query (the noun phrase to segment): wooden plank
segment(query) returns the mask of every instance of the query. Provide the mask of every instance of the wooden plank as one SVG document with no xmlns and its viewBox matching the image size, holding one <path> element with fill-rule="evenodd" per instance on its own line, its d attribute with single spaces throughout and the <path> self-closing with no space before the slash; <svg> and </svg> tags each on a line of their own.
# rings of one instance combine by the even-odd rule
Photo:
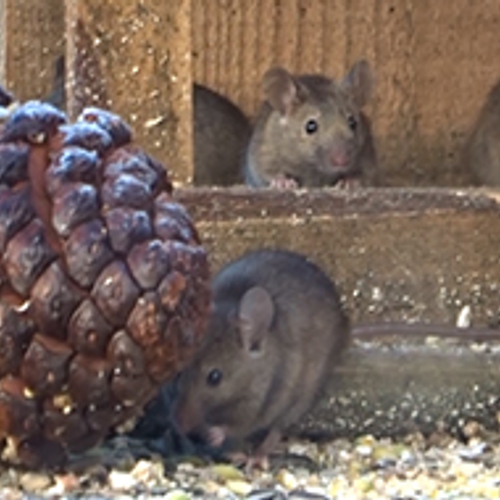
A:
<svg viewBox="0 0 500 500">
<path fill-rule="evenodd" d="M 320 264 L 339 286 L 353 322 L 396 321 L 424 321 L 454 324 L 465 308 L 470 308 L 472 324 L 500 324 L 500 258 L 498 252 L 500 245 L 500 212 L 499 193 L 494 191 L 490 197 L 478 190 L 371 189 L 347 192 L 330 189 L 293 192 L 258 191 L 240 188 L 212 190 L 200 189 L 178 190 L 176 197 L 185 204 L 195 221 L 202 241 L 209 252 L 212 272 L 216 272 L 222 265 L 249 250 L 261 248 L 286 248 L 304 253 Z"/>
<path fill-rule="evenodd" d="M 328 0 L 323 13 L 322 44 L 324 50 L 322 56 L 322 68 L 329 68 L 328 75 L 334 77 L 338 77 L 343 74 L 348 64 L 348 45 L 350 41 L 347 36 L 349 6 L 344 2 L 336 0 Z"/>
<path fill-rule="evenodd" d="M 0 82 L 5 84 L 6 80 L 6 35 L 7 31 L 6 24 L 6 17 L 5 13 L 6 9 L 6 0 L 0 0 Z"/>
<path fill-rule="evenodd" d="M 45 97 L 51 93 L 54 85 L 56 60 L 63 55 L 65 49 L 64 36 L 64 0 L 0 0 L 0 80 L 21 100 Z"/>
<path fill-rule="evenodd" d="M 69 114 L 74 118 L 85 105 L 100 105 L 120 114 L 134 129 L 136 139 L 147 151 L 165 162 L 179 183 L 189 182 L 193 172 L 192 119 L 191 41 L 191 0 L 175 0 L 167 2 L 156 0 L 102 2 L 98 0 L 67 0 L 67 32 L 68 44 L 67 85 Z"/>
<path fill-rule="evenodd" d="M 428 434 L 446 431 L 463 438 L 468 423 L 475 422 L 490 430 L 499 431 L 498 413 L 500 409 L 498 394 L 500 377 L 498 341 L 487 348 L 478 349 L 478 344 L 467 342 L 457 345 L 443 343 L 425 344 L 407 343 L 400 337 L 388 344 L 364 343 L 354 343 L 331 378 L 322 397 L 316 406 L 290 433 L 320 439 L 345 437 L 350 439 L 369 434 L 379 437 L 396 437 L 418 432 Z"/>
<path fill-rule="evenodd" d="M 324 63 L 323 56 L 327 51 L 323 44 L 323 31 L 325 27 L 323 23 L 324 13 L 326 4 L 325 0 L 313 2 L 306 0 L 298 0 L 298 9 L 300 28 L 297 33 L 299 68 L 305 68 L 309 72 L 322 72 Z"/>
<path fill-rule="evenodd" d="M 210 0 L 193 0 L 192 16 L 193 38 L 193 49 L 195 56 L 195 62 L 193 66 L 193 74 L 194 80 L 220 91 L 237 102 L 249 102 L 255 95 L 255 86 L 257 82 L 258 70 L 256 63 L 258 56 L 259 33 L 258 22 L 260 13 L 265 12 L 268 19 L 273 22 L 272 13 L 261 7 L 268 0 L 256 0 L 252 2 L 236 0 L 226 0 L 222 2 L 214 2 Z"/>
<path fill-rule="evenodd" d="M 411 17 L 414 42 L 412 46 L 412 63 L 414 67 L 413 83 L 415 90 L 414 111 L 418 113 L 416 117 L 417 127 L 416 133 L 421 146 L 416 152 L 419 165 L 430 182 L 456 183 L 464 173 L 457 168 L 464 136 L 472 125 L 489 90 L 500 77 L 500 62 L 498 58 L 500 43 L 498 28 L 500 21 L 500 1 L 475 2 L 462 0 L 450 3 L 415 0 Z"/>
<path fill-rule="evenodd" d="M 232 49 L 226 51 L 230 73 L 227 78 L 222 78 L 220 84 L 222 89 L 227 95 L 231 94 L 237 101 L 241 99 L 243 94 L 242 85 L 246 80 L 244 71 L 241 62 L 241 53 L 237 50 L 244 39 L 244 32 L 242 28 L 242 24 L 246 14 L 239 7 L 240 0 L 231 0 L 228 7 L 231 13 L 227 44 L 228 47 L 232 47 Z"/>
</svg>

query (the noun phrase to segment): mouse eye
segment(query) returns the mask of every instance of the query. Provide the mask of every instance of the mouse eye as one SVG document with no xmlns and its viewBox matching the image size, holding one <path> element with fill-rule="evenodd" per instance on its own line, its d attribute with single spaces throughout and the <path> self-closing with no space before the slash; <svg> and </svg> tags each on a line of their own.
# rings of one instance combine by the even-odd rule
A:
<svg viewBox="0 0 500 500">
<path fill-rule="evenodd" d="M 305 129 L 307 134 L 313 134 L 317 131 L 319 127 L 318 122 L 314 119 L 310 119 L 306 122 L 305 127 Z"/>
<path fill-rule="evenodd" d="M 215 386 L 219 385 L 222 379 L 222 374 L 221 370 L 217 369 L 213 369 L 208 373 L 207 378 L 207 384 L 211 386 Z"/>
<path fill-rule="evenodd" d="M 348 124 L 351 129 L 351 130 L 355 131 L 357 127 L 357 122 L 356 118 L 352 115 L 347 116 L 347 120 Z"/>
</svg>

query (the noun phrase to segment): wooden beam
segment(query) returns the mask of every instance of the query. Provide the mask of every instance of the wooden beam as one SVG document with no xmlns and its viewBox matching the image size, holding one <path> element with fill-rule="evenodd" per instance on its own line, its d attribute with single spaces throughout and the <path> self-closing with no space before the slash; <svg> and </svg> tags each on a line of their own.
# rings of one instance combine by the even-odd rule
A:
<svg viewBox="0 0 500 500">
<path fill-rule="evenodd" d="M 500 356 L 497 342 L 489 347 L 471 343 L 459 345 L 442 342 L 431 344 L 407 344 L 399 338 L 387 344 L 354 344 L 330 380 L 323 396 L 313 410 L 293 429 L 291 433 L 317 439 L 340 437 L 354 438 L 361 435 L 372 434 L 378 437 L 393 437 L 415 432 L 432 433 L 443 429 L 458 436 L 467 435 L 467 426 L 475 421 L 490 430 L 499 431 L 500 400 L 498 396 L 500 381 Z"/>
<path fill-rule="evenodd" d="M 192 178 L 193 166 L 192 123 L 191 36 L 191 0 L 144 0 L 140 1 L 120 0 L 108 2 L 97 0 L 67 0 L 67 15 L 66 19 L 68 47 L 67 58 L 67 106 L 70 116 L 74 118 L 87 105 L 99 105 L 118 113 L 133 126 L 137 140 L 147 151 L 166 163 L 178 182 L 187 182 Z"/>
<path fill-rule="evenodd" d="M 266 247 L 280 247 L 302 252 L 322 266 L 338 285 L 354 322 L 395 321 L 422 321 L 455 324 L 465 307 L 469 308 L 473 324 L 500 324 L 500 257 L 500 197 L 498 191 L 437 189 L 365 189 L 348 192 L 331 189 L 321 189 L 280 192 L 271 190 L 231 189 L 197 189 L 177 190 L 175 195 L 188 209 L 195 221 L 204 245 L 209 252 L 212 271 L 216 272 L 222 265 L 249 250 Z"/>
</svg>

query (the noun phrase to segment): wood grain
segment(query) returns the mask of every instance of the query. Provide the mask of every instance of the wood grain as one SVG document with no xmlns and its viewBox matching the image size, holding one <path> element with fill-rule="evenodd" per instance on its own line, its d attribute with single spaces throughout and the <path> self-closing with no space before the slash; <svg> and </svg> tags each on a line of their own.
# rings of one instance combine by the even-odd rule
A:
<svg viewBox="0 0 500 500">
<path fill-rule="evenodd" d="M 159 0 L 101 2 L 100 0 L 68 0 L 67 18 L 68 62 L 67 75 L 68 109 L 71 116 L 76 116 L 84 106 L 93 104 L 108 108 L 118 113 L 133 126 L 137 141 L 152 154 L 167 164 L 176 181 L 185 182 L 191 178 L 193 165 L 191 116 L 192 112 L 191 84 L 191 0 L 177 0 L 166 2 Z"/>
<path fill-rule="evenodd" d="M 45 97 L 51 93 L 54 84 L 55 70 L 55 63 L 58 57 L 62 56 L 65 50 L 64 35 L 64 0 L 0 0 L 0 81 L 15 94 L 18 99 L 23 100 Z"/>
</svg>

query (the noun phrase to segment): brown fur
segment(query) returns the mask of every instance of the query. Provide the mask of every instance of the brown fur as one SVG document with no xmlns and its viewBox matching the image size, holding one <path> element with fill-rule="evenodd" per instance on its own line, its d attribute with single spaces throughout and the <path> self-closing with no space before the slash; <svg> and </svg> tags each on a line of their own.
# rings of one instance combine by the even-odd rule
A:
<svg viewBox="0 0 500 500">
<path fill-rule="evenodd" d="M 243 183 L 242 164 L 245 150 L 251 133 L 251 129 L 249 121 L 240 109 L 225 97 L 206 87 L 196 84 L 193 89 L 194 93 L 194 161 L 195 165 L 194 174 L 194 185 L 216 185 L 225 186 Z"/>
</svg>

